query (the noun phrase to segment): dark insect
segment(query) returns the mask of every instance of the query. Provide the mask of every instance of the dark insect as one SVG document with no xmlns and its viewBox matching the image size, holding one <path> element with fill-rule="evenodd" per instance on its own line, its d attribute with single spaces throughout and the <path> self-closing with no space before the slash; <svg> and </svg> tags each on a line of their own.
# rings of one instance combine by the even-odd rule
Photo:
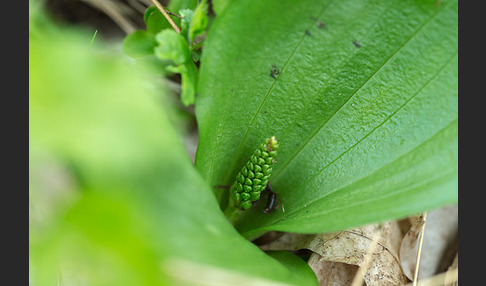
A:
<svg viewBox="0 0 486 286">
<path fill-rule="evenodd" d="M 354 40 L 356 41 L 353 41 L 353 44 L 358 48 L 362 47 L 361 46 L 361 45 L 358 41 Z"/>
<path fill-rule="evenodd" d="M 280 73 L 280 72 L 277 66 L 273 65 L 272 64 L 272 69 L 270 71 L 270 76 L 274 78 L 275 79 L 277 79 L 277 77 Z"/>
<path fill-rule="evenodd" d="M 305 33 L 307 36 L 311 36 L 311 34 L 309 30 L 305 30 Z"/>
<path fill-rule="evenodd" d="M 282 211 L 285 212 L 285 211 L 282 200 L 278 194 L 274 192 L 269 183 L 264 191 L 268 192 L 267 197 L 267 201 L 265 206 L 263 210 L 264 213 L 269 213 L 278 208 L 277 200 L 278 198 L 278 200 L 282 206 Z"/>
</svg>

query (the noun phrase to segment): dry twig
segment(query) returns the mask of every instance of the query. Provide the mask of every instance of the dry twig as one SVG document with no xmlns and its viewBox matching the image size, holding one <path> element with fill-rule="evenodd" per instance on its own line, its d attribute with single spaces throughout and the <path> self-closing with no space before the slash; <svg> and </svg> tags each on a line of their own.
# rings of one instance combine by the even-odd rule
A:
<svg viewBox="0 0 486 286">
<path fill-rule="evenodd" d="M 421 229 L 421 236 L 419 242 L 417 255 L 417 259 L 415 269 L 413 281 L 413 286 L 415 286 L 417 285 L 418 275 L 420 263 L 420 259 L 423 242 L 424 233 L 426 222 L 427 212 L 424 212 L 423 217 L 422 215 L 423 223 Z"/>
<path fill-rule="evenodd" d="M 180 29 L 170 17 L 168 13 L 162 5 L 156 0 L 152 0 L 152 1 L 157 8 L 163 15 L 174 29 L 177 33 L 180 33 Z"/>
</svg>

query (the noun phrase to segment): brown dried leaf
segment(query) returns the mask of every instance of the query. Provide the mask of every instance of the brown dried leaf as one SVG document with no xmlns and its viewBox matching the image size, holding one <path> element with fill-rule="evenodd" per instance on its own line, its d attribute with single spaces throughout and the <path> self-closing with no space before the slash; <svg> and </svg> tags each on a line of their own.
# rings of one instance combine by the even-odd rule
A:
<svg viewBox="0 0 486 286">
<path fill-rule="evenodd" d="M 428 212 L 425 229 L 418 276 L 419 280 L 436 274 L 445 271 L 450 264 L 457 250 L 458 209 L 457 204 Z M 413 280 L 417 256 L 418 244 L 420 237 L 420 229 L 424 222 L 418 218 L 413 224 L 409 231 L 405 236 L 402 241 L 400 249 L 400 262 L 405 275 L 411 280 Z"/>
<path fill-rule="evenodd" d="M 456 255 L 453 261 L 448 270 L 445 274 L 445 286 L 457 286 L 458 284 L 458 253 L 456 253 Z"/>
<path fill-rule="evenodd" d="M 295 234 L 285 234 L 271 243 L 260 247 L 264 250 L 288 250 L 309 249 L 321 256 L 320 261 L 336 262 L 360 266 L 363 262 L 367 252 L 375 243 L 379 244 L 373 252 L 369 267 L 365 270 L 364 280 L 367 285 L 403 285 L 405 281 L 398 258 L 398 252 L 402 236 L 398 222 L 389 222 L 380 225 L 376 224 L 338 232 L 315 235 Z M 329 269 L 329 265 L 323 265 L 322 268 L 315 266 L 321 272 L 325 269 Z M 379 240 L 373 239 L 375 233 L 381 233 Z"/>
<path fill-rule="evenodd" d="M 356 274 L 359 268 L 358 266 L 339 262 L 333 262 L 322 260 L 322 257 L 318 253 L 313 253 L 308 261 L 309 266 L 312 268 L 317 277 L 320 286 L 347 286 L 351 285 Z"/>
</svg>

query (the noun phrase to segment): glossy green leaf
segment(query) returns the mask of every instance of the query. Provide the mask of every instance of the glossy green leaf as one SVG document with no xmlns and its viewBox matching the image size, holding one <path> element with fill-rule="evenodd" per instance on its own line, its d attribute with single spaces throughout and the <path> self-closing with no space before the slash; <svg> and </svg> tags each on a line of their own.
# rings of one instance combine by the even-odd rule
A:
<svg viewBox="0 0 486 286">
<path fill-rule="evenodd" d="M 198 283 L 233 285 L 237 282 L 311 285 L 314 278 L 304 271 L 296 273 L 263 252 L 239 235 L 219 210 L 210 188 L 195 170 L 161 106 L 160 93 L 164 93 L 164 88 L 157 85 L 157 94 L 150 92 L 146 82 L 142 81 L 136 69 L 98 49 L 99 43 L 87 48 L 86 41 L 90 35 L 80 38 L 73 31 L 56 37 L 41 37 L 29 43 L 29 128 L 30 228 L 29 251 L 30 278 L 33 285 L 79 284 L 86 285 L 192 285 Z M 42 208 L 42 201 L 47 202 L 48 207 Z M 69 199 L 61 200 L 66 194 L 70 194 Z M 56 168 L 65 172 L 55 172 Z"/>
<path fill-rule="evenodd" d="M 279 193 L 284 203 L 286 213 L 280 209 L 270 214 L 261 213 L 264 203 L 249 211 L 236 226 L 245 236 L 252 238 L 268 230 L 315 233 L 347 228 L 361 224 L 402 217 L 457 201 L 458 193 L 457 183 L 458 57 L 458 1 L 360 1 L 263 1 L 243 0 L 232 3 L 212 24 L 202 56 L 196 108 L 200 138 L 196 161 L 197 169 L 210 185 L 230 185 L 252 151 L 263 138 L 275 135 L 280 143 L 279 157 L 270 181 L 275 192 Z M 214 189 L 219 199 L 226 190 Z"/>
</svg>

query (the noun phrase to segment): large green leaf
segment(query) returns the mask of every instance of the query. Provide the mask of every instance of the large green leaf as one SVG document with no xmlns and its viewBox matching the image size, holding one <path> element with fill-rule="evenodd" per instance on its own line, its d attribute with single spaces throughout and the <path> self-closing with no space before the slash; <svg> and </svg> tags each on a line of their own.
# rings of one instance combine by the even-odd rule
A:
<svg viewBox="0 0 486 286">
<path fill-rule="evenodd" d="M 141 81 L 136 70 L 98 50 L 96 46 L 87 47 L 89 36 L 83 38 L 73 37 L 76 32 L 70 31 L 57 37 L 41 37 L 29 44 L 29 94 L 30 225 L 29 260 L 32 285 L 78 284 L 89 285 L 200 285 L 215 284 L 228 285 L 260 283 L 277 284 L 316 285 L 316 279 L 303 260 L 294 256 L 284 263 L 266 254 L 238 234 L 221 212 L 210 188 L 196 171 L 164 112 L 159 96 L 148 91 L 146 83 Z M 295 272 L 293 267 L 308 270 Z M 163 87 L 157 87 L 158 92 L 163 92 Z M 61 199 L 70 193 L 69 199 Z"/>
<path fill-rule="evenodd" d="M 361 1 L 262 1 L 244 0 L 233 3 L 213 22 L 203 54 L 196 107 L 200 138 L 196 161 L 197 169 L 211 185 L 231 185 L 237 173 L 262 139 L 275 134 L 280 144 L 278 161 L 270 181 L 274 189 L 282 198 L 286 212 L 261 213 L 262 204 L 247 212 L 236 226 L 246 237 L 254 237 L 263 231 L 320 232 L 342 229 L 364 223 L 401 217 L 457 201 L 457 122 L 458 8 L 457 1 Z M 225 192 L 215 188 L 216 196 L 223 202 Z"/>
</svg>

